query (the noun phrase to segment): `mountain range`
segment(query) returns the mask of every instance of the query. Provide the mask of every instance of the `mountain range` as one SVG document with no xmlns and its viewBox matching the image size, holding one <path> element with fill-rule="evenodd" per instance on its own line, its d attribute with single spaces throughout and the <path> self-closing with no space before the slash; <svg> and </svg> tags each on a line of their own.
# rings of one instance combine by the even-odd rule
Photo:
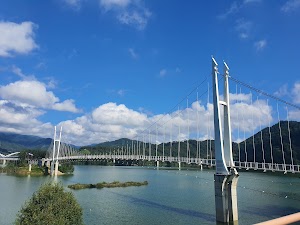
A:
<svg viewBox="0 0 300 225">
<path fill-rule="evenodd" d="M 27 149 L 36 149 L 47 150 L 51 143 L 52 139 L 50 138 L 42 138 L 37 136 L 27 135 L 16 134 L 14 133 L 0 132 L 0 153 L 2 153 L 7 154 L 7 153 L 19 151 Z"/>
</svg>

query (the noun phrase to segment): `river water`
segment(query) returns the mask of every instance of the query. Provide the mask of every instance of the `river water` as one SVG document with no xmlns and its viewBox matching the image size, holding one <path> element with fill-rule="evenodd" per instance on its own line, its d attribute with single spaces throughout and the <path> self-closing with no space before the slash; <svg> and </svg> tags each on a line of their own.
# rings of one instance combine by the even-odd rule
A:
<svg viewBox="0 0 300 225">
<path fill-rule="evenodd" d="M 215 224 L 214 187 L 214 170 L 173 170 L 142 167 L 129 167 L 75 166 L 74 175 L 57 177 L 57 179 L 68 190 L 67 185 L 77 183 L 91 183 L 119 181 L 149 181 L 148 186 L 120 188 L 89 189 L 72 191 L 83 209 L 85 224 L 105 224 L 109 225 L 120 224 L 124 225 L 143 224 L 171 224 Z M 245 225 L 259 222 L 300 211 L 300 181 L 299 176 L 289 176 L 281 174 L 254 172 L 240 172 L 237 191 L 238 193 L 239 225 Z M 48 177 L 19 177 L 0 174 L 0 225 L 6 225 L 13 224 L 17 213 L 25 201 L 31 197 L 32 193 L 38 189 L 40 185 L 54 178 Z"/>
</svg>

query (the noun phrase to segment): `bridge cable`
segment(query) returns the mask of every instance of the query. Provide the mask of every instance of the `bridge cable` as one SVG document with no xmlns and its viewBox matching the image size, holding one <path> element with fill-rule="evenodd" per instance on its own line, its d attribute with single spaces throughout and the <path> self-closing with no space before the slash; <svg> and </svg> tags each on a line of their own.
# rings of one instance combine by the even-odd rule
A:
<svg viewBox="0 0 300 225">
<path fill-rule="evenodd" d="M 169 154 L 171 158 L 172 156 L 172 145 L 173 139 L 172 141 L 173 137 L 172 134 L 173 126 L 173 122 L 171 119 L 171 123 L 170 136 L 170 154 Z"/>
<path fill-rule="evenodd" d="M 240 124 L 238 121 L 238 144 L 237 142 L 238 146 L 238 154 L 239 168 L 241 168 L 241 155 L 240 140 Z M 240 104 L 240 102 L 237 97 L 236 102 L 237 106 L 241 105 Z M 237 119 L 239 122 L 239 110 L 237 110 Z M 236 94 L 238 97 L 238 88 L 236 84 Z"/>
<path fill-rule="evenodd" d="M 286 174 L 286 165 L 284 151 L 283 140 L 281 126 L 279 111 L 278 106 L 278 100 L 277 103 L 277 112 L 279 124 L 280 141 L 281 144 L 282 158 L 283 156 L 284 170 Z"/>
<path fill-rule="evenodd" d="M 197 151 L 196 158 L 199 158 L 200 161 L 201 155 L 201 154 L 199 142 L 199 109 L 198 105 L 197 106 L 196 114 L 197 120 L 197 142 L 196 140 L 197 149 L 196 147 Z M 198 87 L 197 90 L 197 103 L 200 107 L 198 96 Z"/>
<path fill-rule="evenodd" d="M 187 161 L 190 162 L 190 156 L 189 141 L 190 130 L 189 127 L 189 108 L 188 97 L 187 99 L 187 109 L 186 107 L 187 113 L 187 133 L 188 131 L 187 138 L 187 142 L 186 140 L 187 148 Z"/>
<path fill-rule="evenodd" d="M 274 170 L 273 167 L 274 164 L 273 153 L 272 137 L 271 132 L 270 117 L 268 117 L 268 123 L 269 127 L 268 128 L 269 136 L 270 152 L 272 167 L 272 171 Z M 268 98 L 267 101 L 267 107 L 269 108 L 268 102 Z"/>
<path fill-rule="evenodd" d="M 143 130 L 141 133 L 144 133 L 145 131 L 150 129 L 153 125 L 157 123 L 168 114 L 169 114 L 174 111 L 175 108 L 179 107 L 180 104 L 195 91 L 199 87 L 207 80 L 208 76 L 206 76 L 204 80 L 198 85 L 194 88 L 184 97 L 173 107 L 165 114 L 161 117 L 158 119 L 153 123 Z"/>
<path fill-rule="evenodd" d="M 253 156 L 254 164 L 256 169 L 256 154 L 255 156 L 256 152 L 255 140 L 254 136 L 255 132 L 254 134 L 254 123 L 253 110 L 251 110 L 252 122 L 252 137 L 253 153 L 254 153 Z M 251 98 L 251 107 L 253 107 L 253 98 L 252 93 L 250 90 Z"/>
<path fill-rule="evenodd" d="M 266 163 L 265 160 L 264 143 L 263 140 L 262 125 L 261 120 L 261 115 L 259 115 L 260 132 L 260 136 L 261 146 L 262 152 L 263 164 L 264 172 L 266 172 L 265 163 Z M 259 100 L 257 95 L 257 97 L 257 103 Z"/>
<path fill-rule="evenodd" d="M 243 128 L 243 132 L 244 144 L 245 160 L 245 164 L 247 170 L 248 168 L 248 159 L 247 155 L 248 157 L 246 145 L 245 129 L 245 125 L 244 112 L 242 114 L 242 122 L 244 127 Z M 242 96 L 241 87 L 240 89 L 240 93 Z"/>
<path fill-rule="evenodd" d="M 229 76 L 229 79 L 233 80 L 235 82 L 240 84 L 261 94 L 276 100 L 277 101 L 281 102 L 285 104 L 293 107 L 299 110 L 300 110 L 300 106 L 294 104 L 286 101 L 277 97 L 266 92 L 252 86 L 235 78 L 231 76 Z"/>
<path fill-rule="evenodd" d="M 209 157 L 208 159 L 209 155 L 209 125 L 208 123 L 207 130 L 207 137 L 206 144 L 207 156 L 206 154 L 207 164 L 209 159 Z M 207 94 L 208 92 L 207 103 L 207 121 L 209 121 L 209 112 L 208 108 L 209 102 L 209 84 L 208 82 L 208 87 Z"/>
<path fill-rule="evenodd" d="M 212 142 L 211 138 L 212 140 L 211 129 L 211 113 L 208 113 L 209 121 L 208 130 L 209 128 L 209 141 L 210 157 L 210 161 L 212 167 Z M 209 86 L 209 82 L 208 85 L 208 105 L 210 101 L 209 88 L 210 90 Z"/>
<path fill-rule="evenodd" d="M 293 159 L 292 148 L 292 144 L 291 135 L 290 128 L 289 113 L 288 108 L 286 105 L 287 117 L 288 133 L 289 139 L 289 143 L 291 158 L 292 172 L 294 172 L 294 164 Z"/>
<path fill-rule="evenodd" d="M 180 133 L 181 135 L 180 130 L 180 124 L 179 122 L 178 131 L 178 162 L 180 162 Z"/>
</svg>

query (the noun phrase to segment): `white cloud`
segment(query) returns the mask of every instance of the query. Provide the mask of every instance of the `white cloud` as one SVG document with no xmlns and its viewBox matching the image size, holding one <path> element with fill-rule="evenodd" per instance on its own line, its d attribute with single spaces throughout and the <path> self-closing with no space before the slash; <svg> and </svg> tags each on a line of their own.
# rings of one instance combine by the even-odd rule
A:
<svg viewBox="0 0 300 225">
<path fill-rule="evenodd" d="M 17 23 L 0 21 L 0 56 L 5 57 L 9 57 L 16 53 L 17 54 L 27 54 L 38 47 L 34 40 L 34 28 L 38 27 L 34 23 L 30 22 L 23 22 L 19 24 Z"/>
<path fill-rule="evenodd" d="M 134 49 L 133 48 L 129 48 L 128 51 L 132 58 L 134 59 L 138 59 L 138 55 Z"/>
<path fill-rule="evenodd" d="M 234 94 L 230 93 L 229 96 L 230 102 L 233 104 L 237 102 L 244 102 L 251 103 L 251 96 L 250 94 L 246 94 L 242 93 Z"/>
<path fill-rule="evenodd" d="M 291 120 L 300 121 L 300 110 L 296 110 L 298 109 L 289 111 L 289 119 Z"/>
<path fill-rule="evenodd" d="M 151 15 L 151 12 L 147 10 L 142 10 L 144 11 L 131 11 L 133 12 L 126 11 L 122 13 L 117 17 L 120 22 L 120 23 L 128 25 L 135 27 L 139 30 L 143 30 L 146 26 Z"/>
<path fill-rule="evenodd" d="M 109 10 L 115 7 L 119 7 L 124 8 L 128 6 L 132 1 L 130 0 L 100 0 L 100 5 L 106 9 L 107 10 Z"/>
<path fill-rule="evenodd" d="M 133 138 L 141 140 L 145 138 L 148 143 L 149 139 L 149 129 L 151 134 L 151 142 L 162 142 L 165 133 L 166 141 L 170 141 L 170 134 L 173 140 L 185 140 L 189 138 L 202 140 L 214 137 L 213 124 L 213 105 L 209 103 L 205 105 L 201 102 L 193 102 L 188 109 L 177 110 L 168 114 L 147 114 L 130 109 L 124 105 L 111 102 L 100 106 L 91 112 L 74 120 L 70 121 L 60 122 L 64 125 L 66 132 L 64 135 L 64 139 L 69 141 L 74 144 L 81 145 L 113 140 L 125 137 L 128 138 Z M 239 128 L 240 133 L 239 137 L 242 141 L 244 132 L 246 133 L 246 137 L 251 136 L 252 132 L 264 127 L 273 122 L 272 113 L 272 108 L 266 101 L 258 99 L 251 104 L 251 94 L 231 94 L 231 114 L 233 137 L 236 142 L 238 137 L 237 132 Z M 197 133 L 197 120 L 198 122 L 199 136 Z M 156 140 L 156 126 L 158 135 Z M 191 134 L 188 137 L 188 128 Z M 180 134 L 178 131 L 180 126 Z"/>
<path fill-rule="evenodd" d="M 161 69 L 159 75 L 161 77 L 162 77 L 166 76 L 167 72 L 167 70 L 165 69 Z"/>
<path fill-rule="evenodd" d="M 64 111 L 76 113 L 81 112 L 81 110 L 77 109 L 74 103 L 74 100 L 72 99 L 67 99 L 69 100 L 65 100 L 65 101 L 53 104 L 52 109 L 60 111 Z"/>
<path fill-rule="evenodd" d="M 293 102 L 296 104 L 300 104 L 300 82 L 296 82 L 294 85 L 293 89 L 292 90 L 292 94 Z"/>
<path fill-rule="evenodd" d="M 43 123 L 36 119 L 38 117 L 46 112 L 31 107 L 29 106 L 25 106 L 17 105 L 5 100 L 0 100 L 0 131 L 5 132 L 12 132 L 21 134 L 36 135 L 44 137 L 50 136 L 49 135 L 52 130 L 52 125 L 48 123 Z"/>
<path fill-rule="evenodd" d="M 23 81 L 18 81 L 9 84 L 5 86 L 0 86 L 0 97 L 3 99 L 19 104 L 23 104 L 33 106 L 39 108 L 49 109 L 53 109 L 63 111 L 78 112 L 79 110 L 75 106 L 72 100 L 67 100 L 63 102 L 59 102 L 59 98 L 54 95 L 52 91 L 47 91 L 46 86 L 44 83 L 35 80 L 29 81 L 25 80 Z"/>
<path fill-rule="evenodd" d="M 50 89 L 54 89 L 57 85 L 57 83 L 58 83 L 56 79 L 52 77 L 48 77 L 44 80 L 47 80 L 46 87 Z"/>
<path fill-rule="evenodd" d="M 292 88 L 288 87 L 288 85 L 286 84 L 279 88 L 279 90 L 274 93 L 275 96 L 280 98 L 285 97 L 289 98 L 289 102 L 290 101 L 295 104 L 300 104 L 300 83 L 299 81 L 294 83 Z"/>
<path fill-rule="evenodd" d="M 244 20 L 245 19 L 240 19 L 236 21 L 236 25 L 235 28 L 238 33 L 239 33 L 239 37 L 242 39 L 247 39 L 249 37 L 252 26 L 252 22 Z"/>
<path fill-rule="evenodd" d="M 72 8 L 72 9 L 76 10 L 80 10 L 81 6 L 81 4 L 82 0 L 63 0 L 65 4 Z"/>
<path fill-rule="evenodd" d="M 244 4 L 255 3 L 259 3 L 263 1 L 261 0 L 244 0 Z"/>
<path fill-rule="evenodd" d="M 131 127 L 132 126 L 141 126 L 146 122 L 147 116 L 143 114 L 127 108 L 125 105 L 121 104 L 122 105 L 118 105 L 115 103 L 107 103 L 100 106 L 92 112 L 92 118 L 95 122 L 103 124 L 122 125 Z"/>
<path fill-rule="evenodd" d="M 243 2 L 241 1 L 234 1 L 226 11 L 218 16 L 219 19 L 225 19 L 234 14 L 238 13 L 242 8 L 247 6 L 251 3 L 259 3 L 263 0 L 244 0 Z"/>
<path fill-rule="evenodd" d="M 164 133 L 166 138 L 165 141 L 169 141 L 171 136 L 171 140 L 186 140 L 186 138 L 203 140 L 214 137 L 213 126 L 213 105 L 210 103 L 206 104 L 200 101 L 195 101 L 190 104 L 188 108 L 173 111 L 167 114 L 147 114 L 143 112 L 129 108 L 125 105 L 111 102 L 100 105 L 95 109 L 90 112 L 71 120 L 61 121 L 58 125 L 63 125 L 63 141 L 77 145 L 85 145 L 89 144 L 115 140 L 121 138 L 133 138 L 142 140 L 144 135 L 145 141 L 149 142 L 149 128 L 152 143 L 156 141 L 160 142 L 164 141 Z M 276 122 L 272 117 L 274 114 L 273 109 L 265 100 L 257 99 L 251 103 L 251 94 L 238 93 L 240 94 L 230 94 L 231 103 L 231 118 L 232 124 L 233 140 L 243 140 L 243 132 L 245 132 L 247 137 L 252 135 L 252 132 L 264 127 Z M 27 99 L 27 104 L 17 104 L 7 100 L 0 100 L 0 130 L 29 134 L 41 135 L 51 137 L 53 132 L 53 126 L 48 123 L 43 123 L 37 119 L 46 112 L 29 104 L 28 102 L 34 102 Z M 60 103 L 55 101 L 55 96 L 50 94 L 46 91 L 45 101 L 52 101 L 52 108 L 58 107 L 58 110 L 67 108 L 71 112 L 73 103 L 70 99 Z M 290 119 L 296 118 L 300 118 L 298 113 L 290 110 Z M 157 126 L 158 138 L 155 137 Z M 236 134 L 239 129 L 240 135 Z M 197 126 L 199 130 L 199 135 L 197 132 Z M 189 129 L 190 135 L 187 134 Z M 180 134 L 178 131 L 180 126 Z"/>
<path fill-rule="evenodd" d="M 127 90 L 121 89 L 117 91 L 117 94 L 122 97 L 125 95 L 126 91 Z"/>
<path fill-rule="evenodd" d="M 266 47 L 267 43 L 268 42 L 264 39 L 259 41 L 258 41 L 254 43 L 254 46 L 257 51 L 261 51 L 262 50 Z"/>
<path fill-rule="evenodd" d="M 287 13 L 298 10 L 300 7 L 300 0 L 289 0 L 281 7 L 281 11 L 285 13 Z"/>
<path fill-rule="evenodd" d="M 222 14 L 217 17 L 221 19 L 226 19 L 229 15 L 233 14 L 239 11 L 240 7 L 236 1 L 234 1 L 230 6 L 228 10 Z"/>
<path fill-rule="evenodd" d="M 35 118 L 43 114 L 45 112 L 38 110 L 37 110 L 31 107 L 17 105 L 9 102 L 10 101 L 4 100 L 0 100 L 1 109 L 0 112 L 0 117 L 1 123 L 13 124 L 26 125 L 26 123 L 31 122 L 29 123 L 37 124 L 37 120 Z"/>
<path fill-rule="evenodd" d="M 25 75 L 20 68 L 19 68 L 14 65 L 12 67 L 12 72 L 20 77 L 21 79 L 26 80 L 36 80 L 35 76 L 33 75 Z"/>
<path fill-rule="evenodd" d="M 148 9 L 143 5 L 142 1 L 126 0 L 100 0 L 100 6 L 107 12 L 109 11 L 115 15 L 118 21 L 122 24 L 128 25 L 134 27 L 139 30 L 141 30 L 145 29 L 152 14 L 149 9 Z"/>
<path fill-rule="evenodd" d="M 289 95 L 288 89 L 288 85 L 287 84 L 283 85 L 283 86 L 279 88 L 280 89 L 273 94 L 277 97 L 282 97 L 288 95 Z"/>
</svg>

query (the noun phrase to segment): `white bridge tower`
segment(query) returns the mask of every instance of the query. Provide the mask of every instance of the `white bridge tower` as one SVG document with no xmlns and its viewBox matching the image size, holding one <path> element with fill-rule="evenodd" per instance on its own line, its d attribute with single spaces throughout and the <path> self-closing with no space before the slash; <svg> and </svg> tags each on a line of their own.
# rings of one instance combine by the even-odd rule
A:
<svg viewBox="0 0 300 225">
<path fill-rule="evenodd" d="M 216 218 L 217 222 L 221 222 L 225 223 L 238 221 L 237 195 L 236 188 L 238 179 L 238 175 L 233 160 L 232 148 L 231 133 L 230 111 L 229 88 L 228 81 L 229 73 L 229 69 L 226 63 L 224 61 L 224 101 L 219 100 L 218 76 L 218 65 L 214 58 L 212 58 L 212 68 L 213 90 L 214 119 L 215 145 L 216 172 L 214 176 L 215 184 L 215 198 Z M 224 108 L 223 119 L 224 127 L 222 130 L 221 113 L 221 104 Z"/>
<path fill-rule="evenodd" d="M 60 128 L 59 137 L 58 139 L 57 136 L 56 126 L 55 126 L 53 142 L 52 160 L 51 164 L 50 175 L 53 176 L 53 175 L 57 176 L 58 172 L 58 168 L 59 164 L 58 160 L 59 154 L 61 143 L 62 127 Z M 56 154 L 56 161 L 55 158 L 55 152 Z"/>
</svg>

